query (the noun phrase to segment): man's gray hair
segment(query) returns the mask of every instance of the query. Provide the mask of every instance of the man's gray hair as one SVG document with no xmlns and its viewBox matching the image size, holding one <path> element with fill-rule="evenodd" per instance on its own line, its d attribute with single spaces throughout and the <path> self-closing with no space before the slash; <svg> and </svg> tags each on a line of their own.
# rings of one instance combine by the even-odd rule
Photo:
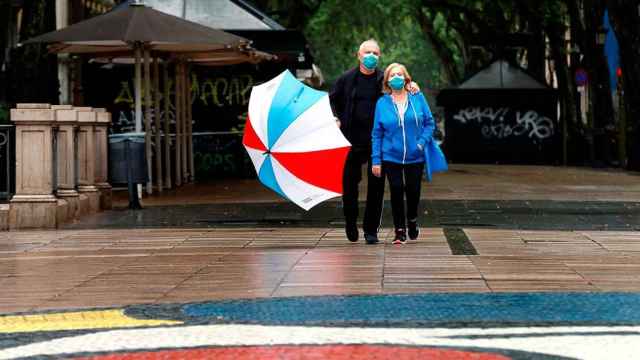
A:
<svg viewBox="0 0 640 360">
<path fill-rule="evenodd" d="M 380 48 L 380 47 L 378 43 L 375 39 L 371 38 L 361 43 L 358 49 L 358 51 L 362 50 L 362 49 L 366 44 L 370 44 L 375 45 L 379 50 Z"/>
</svg>

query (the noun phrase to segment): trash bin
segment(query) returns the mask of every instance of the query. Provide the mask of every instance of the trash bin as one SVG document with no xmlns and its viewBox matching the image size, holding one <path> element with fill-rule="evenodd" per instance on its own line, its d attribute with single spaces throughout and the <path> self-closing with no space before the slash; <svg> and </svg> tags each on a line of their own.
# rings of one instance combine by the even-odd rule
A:
<svg viewBox="0 0 640 360">
<path fill-rule="evenodd" d="M 145 146 L 144 133 L 126 133 L 122 134 L 109 135 L 109 166 L 110 182 L 113 184 L 127 184 L 129 193 L 129 208 L 134 209 L 142 209 L 139 201 L 137 188 L 136 184 L 145 183 L 148 181 L 147 169 L 145 155 Z"/>
</svg>

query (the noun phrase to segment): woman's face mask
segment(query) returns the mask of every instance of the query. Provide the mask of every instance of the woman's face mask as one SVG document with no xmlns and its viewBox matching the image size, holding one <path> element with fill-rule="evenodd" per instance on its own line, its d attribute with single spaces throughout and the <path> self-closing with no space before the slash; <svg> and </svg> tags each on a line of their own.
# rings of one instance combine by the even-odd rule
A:
<svg viewBox="0 0 640 360">
<path fill-rule="evenodd" d="M 373 53 L 367 53 L 367 54 L 363 56 L 363 60 L 362 62 L 365 68 L 369 70 L 373 70 L 377 67 L 378 63 L 378 56 Z"/>
<path fill-rule="evenodd" d="M 388 82 L 388 83 L 391 89 L 396 90 L 402 90 L 405 84 L 405 79 L 403 75 L 396 75 L 390 78 Z"/>
</svg>

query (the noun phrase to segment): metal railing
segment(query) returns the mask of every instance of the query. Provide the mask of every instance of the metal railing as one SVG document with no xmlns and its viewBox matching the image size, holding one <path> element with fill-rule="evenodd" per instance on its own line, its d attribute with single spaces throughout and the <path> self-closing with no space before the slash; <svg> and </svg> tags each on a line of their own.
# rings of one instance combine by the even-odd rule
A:
<svg viewBox="0 0 640 360">
<path fill-rule="evenodd" d="M 15 168 L 16 164 L 15 157 L 15 126 L 11 125 L 0 125 L 0 202 L 8 202 L 15 192 Z"/>
</svg>

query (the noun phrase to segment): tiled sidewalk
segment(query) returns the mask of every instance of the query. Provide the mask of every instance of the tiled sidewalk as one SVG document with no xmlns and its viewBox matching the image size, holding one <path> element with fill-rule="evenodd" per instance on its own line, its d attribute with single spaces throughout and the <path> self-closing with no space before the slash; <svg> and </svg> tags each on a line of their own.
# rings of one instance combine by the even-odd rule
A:
<svg viewBox="0 0 640 360">
<path fill-rule="evenodd" d="M 418 241 L 400 246 L 391 245 L 390 213 L 384 213 L 381 245 L 350 244 L 343 235 L 340 200 L 329 201 L 306 213 L 280 199 L 253 180 L 234 180 L 187 187 L 144 200 L 146 210 L 102 212 L 59 231 L 0 232 L 0 358 L 77 359 L 285 358 L 368 359 L 374 353 L 381 358 L 406 359 L 610 359 L 635 358 L 640 337 L 639 301 L 640 287 L 640 177 L 632 173 L 571 168 L 465 165 L 452 165 L 451 170 L 423 188 L 421 225 L 425 226 Z M 116 192 L 116 205 L 126 205 L 119 196 Z"/>
<path fill-rule="evenodd" d="M 74 309 L 158 303 L 180 303 L 218 299 L 343 294 L 376 294 L 442 292 L 563 291 L 640 291 L 640 232 L 562 231 L 533 231 L 478 229 L 463 229 L 479 255 L 453 255 L 441 228 L 424 228 L 418 241 L 401 246 L 390 245 L 391 231 L 386 229 L 381 233 L 386 242 L 373 246 L 347 243 L 340 228 L 220 228 L 216 229 L 87 230 L 5 233 L 0 236 L 0 312 L 6 313 L 52 309 Z"/>
<path fill-rule="evenodd" d="M 421 195 L 423 199 L 434 200 L 485 200 L 504 201 L 527 200 L 579 201 L 640 202 L 640 173 L 627 172 L 616 169 L 599 169 L 567 167 L 499 165 L 451 164 L 448 172 L 435 175 L 432 183 L 424 181 Z M 194 204 L 265 203 L 284 203 L 283 199 L 254 179 L 215 179 L 211 182 L 191 184 L 143 199 L 144 206 L 158 206 Z M 127 205 L 127 192 L 115 192 L 114 205 L 122 207 Z M 366 198 L 366 181 L 361 181 L 361 201 Z"/>
</svg>

